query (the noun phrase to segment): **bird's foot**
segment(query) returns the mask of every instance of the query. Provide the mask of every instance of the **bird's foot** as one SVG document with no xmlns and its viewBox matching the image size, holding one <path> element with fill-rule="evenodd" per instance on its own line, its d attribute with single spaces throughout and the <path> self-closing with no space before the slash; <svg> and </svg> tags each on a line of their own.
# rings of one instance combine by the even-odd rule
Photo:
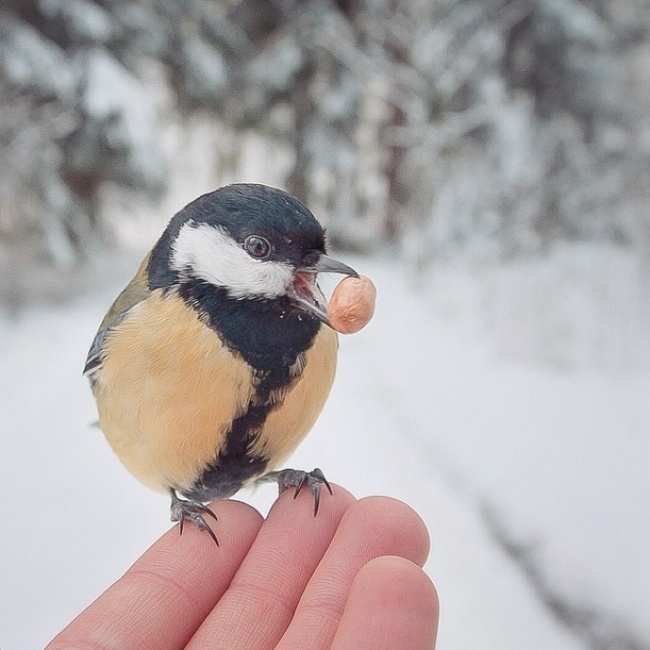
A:
<svg viewBox="0 0 650 650">
<path fill-rule="evenodd" d="M 288 488 L 295 488 L 294 499 L 298 497 L 303 488 L 307 486 L 311 492 L 314 498 L 314 516 L 318 514 L 320 499 L 321 488 L 324 484 L 330 494 L 334 494 L 331 486 L 320 469 L 316 468 L 310 472 L 302 470 L 287 469 L 279 471 L 270 472 L 261 477 L 257 482 L 277 482 L 280 495 Z"/>
<path fill-rule="evenodd" d="M 188 520 L 194 523 L 199 529 L 207 532 L 210 536 L 217 546 L 219 546 L 219 542 L 214 532 L 207 522 L 205 516 L 211 517 L 216 521 L 218 520 L 214 512 L 200 502 L 186 500 L 178 498 L 175 492 L 171 490 L 171 522 L 179 522 L 179 529 L 181 536 L 184 528 L 184 522 Z"/>
</svg>

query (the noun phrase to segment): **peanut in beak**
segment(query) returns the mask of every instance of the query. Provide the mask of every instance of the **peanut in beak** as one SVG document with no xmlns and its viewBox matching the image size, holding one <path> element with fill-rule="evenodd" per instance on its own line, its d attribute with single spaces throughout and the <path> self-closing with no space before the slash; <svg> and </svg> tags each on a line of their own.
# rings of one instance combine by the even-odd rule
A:
<svg viewBox="0 0 650 650">
<path fill-rule="evenodd" d="M 338 284 L 333 293 L 328 306 L 328 320 L 332 327 L 340 333 L 345 334 L 356 333 L 366 326 L 374 314 L 376 295 L 376 288 L 370 279 L 365 276 L 351 277 L 345 278 Z"/>
</svg>

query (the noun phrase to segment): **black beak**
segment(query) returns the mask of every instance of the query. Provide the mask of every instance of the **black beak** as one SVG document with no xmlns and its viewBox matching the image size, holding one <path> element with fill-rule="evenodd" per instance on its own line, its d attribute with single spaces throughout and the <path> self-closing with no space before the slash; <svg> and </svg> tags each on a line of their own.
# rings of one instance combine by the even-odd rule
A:
<svg viewBox="0 0 650 650">
<path fill-rule="evenodd" d="M 317 262 L 309 270 L 314 270 L 315 272 L 332 273 L 337 273 L 358 278 L 359 274 L 349 266 L 324 254 L 321 254 Z"/>
<path fill-rule="evenodd" d="M 319 254 L 316 263 L 310 261 L 297 270 L 289 295 L 298 303 L 303 310 L 311 314 L 330 327 L 327 312 L 327 301 L 316 282 L 317 273 L 337 273 L 358 278 L 358 273 L 349 266 L 324 254 Z"/>
</svg>

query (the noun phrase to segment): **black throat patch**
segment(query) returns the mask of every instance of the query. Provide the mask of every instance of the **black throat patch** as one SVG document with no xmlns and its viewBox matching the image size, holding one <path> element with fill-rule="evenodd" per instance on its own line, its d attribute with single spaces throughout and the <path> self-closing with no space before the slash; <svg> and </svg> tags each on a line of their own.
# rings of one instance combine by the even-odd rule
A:
<svg viewBox="0 0 650 650">
<path fill-rule="evenodd" d="M 218 335 L 229 349 L 240 356 L 257 371 L 277 371 L 291 367 L 296 361 L 298 356 L 310 347 L 321 326 L 319 319 L 298 309 L 288 297 L 255 300 L 231 298 L 225 289 L 201 281 L 191 280 L 180 285 L 179 294 Z"/>
</svg>

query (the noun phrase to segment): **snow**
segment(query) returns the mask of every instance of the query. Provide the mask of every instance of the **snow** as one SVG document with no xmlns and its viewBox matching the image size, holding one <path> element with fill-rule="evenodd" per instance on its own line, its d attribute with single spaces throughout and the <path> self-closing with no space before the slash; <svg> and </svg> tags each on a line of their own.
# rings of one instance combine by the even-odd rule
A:
<svg viewBox="0 0 650 650">
<path fill-rule="evenodd" d="M 561 0 L 547 0 L 544 8 L 550 15 L 557 19 L 559 23 L 564 25 L 564 29 L 571 33 L 573 37 L 577 41 L 581 40 L 587 43 L 605 41 L 610 35 L 606 22 L 586 5 L 580 2 Z"/>
<path fill-rule="evenodd" d="M 187 73 L 186 87 L 190 96 L 206 101 L 218 100 L 225 90 L 228 82 L 228 71 L 223 57 L 220 52 L 201 38 L 196 37 L 184 43 L 183 52 Z"/>
<path fill-rule="evenodd" d="M 432 303 L 437 313 L 448 319 L 456 319 L 469 334 L 477 337 L 498 356 L 514 363 L 580 371 L 596 370 L 608 373 L 646 372 L 650 366 L 650 299 L 647 262 L 617 246 L 582 244 L 556 245 L 550 253 L 518 261 L 514 269 L 511 265 L 469 265 L 461 261 L 434 267 L 427 275 L 428 280 L 420 289 Z"/>
<path fill-rule="evenodd" d="M 439 648 L 497 647 L 501 649 L 560 650 L 590 647 L 550 615 L 521 570 L 495 541 L 485 521 L 485 510 L 495 513 L 514 539 L 531 546 L 533 556 L 554 590 L 573 602 L 595 609 L 641 643 L 650 643 L 650 626 L 646 615 L 649 598 L 647 550 L 650 546 L 648 516 L 648 373 L 637 371 L 618 373 L 588 368 L 561 368 L 505 359 L 471 328 L 459 326 L 469 315 L 450 317 L 435 300 L 424 300 L 422 289 L 413 291 L 407 274 L 388 260 L 360 259 L 354 265 L 373 277 L 379 289 L 378 311 L 371 325 L 360 334 L 342 338 L 339 370 L 333 393 L 318 424 L 290 463 L 297 467 L 322 466 L 330 478 L 347 486 L 358 496 L 381 493 L 403 498 L 421 513 L 431 532 L 432 549 L 427 568 L 438 588 L 442 605 Z M 0 467 L 4 485 L 11 486 L 11 498 L 0 501 L 0 519 L 5 522 L 0 558 L 5 597 L 0 612 L 3 650 L 39 647 L 114 579 L 168 526 L 168 501 L 138 485 L 121 466 L 92 422 L 96 416 L 91 394 L 81 374 L 82 359 L 104 309 L 131 269 L 115 262 L 111 285 L 65 306 L 34 308 L 0 324 L 3 367 L 0 389 L 5 441 Z M 265 510 L 275 495 L 270 487 L 241 495 Z"/>
<path fill-rule="evenodd" d="M 247 74 L 254 83 L 276 91 L 283 91 L 289 82 L 299 70 L 303 60 L 303 55 L 297 44 L 291 38 L 281 38 L 263 51 L 247 66 Z"/>
<path fill-rule="evenodd" d="M 156 121 L 161 95 L 158 87 L 144 87 L 133 75 L 105 50 L 99 47 L 86 50 L 78 55 L 80 64 L 83 68 L 83 90 L 81 106 L 88 121 L 97 127 L 101 126 L 104 138 L 113 150 L 124 151 L 128 158 L 131 184 L 137 179 L 150 184 L 162 183 L 166 176 L 166 167 L 162 155 Z"/>
<path fill-rule="evenodd" d="M 34 29 L 7 16 L 3 16 L 0 26 L 0 69 L 10 82 L 23 90 L 29 88 L 39 96 L 52 97 L 69 100 L 76 84 L 76 78 L 67 64 L 64 51 L 53 42 L 44 38 Z"/>
<path fill-rule="evenodd" d="M 100 43 L 108 41 L 114 34 L 114 26 L 110 14 L 98 5 L 84 0 L 40 0 L 39 5 L 45 16 L 50 20 L 61 18 L 71 36 L 83 41 L 90 41 Z"/>
</svg>

